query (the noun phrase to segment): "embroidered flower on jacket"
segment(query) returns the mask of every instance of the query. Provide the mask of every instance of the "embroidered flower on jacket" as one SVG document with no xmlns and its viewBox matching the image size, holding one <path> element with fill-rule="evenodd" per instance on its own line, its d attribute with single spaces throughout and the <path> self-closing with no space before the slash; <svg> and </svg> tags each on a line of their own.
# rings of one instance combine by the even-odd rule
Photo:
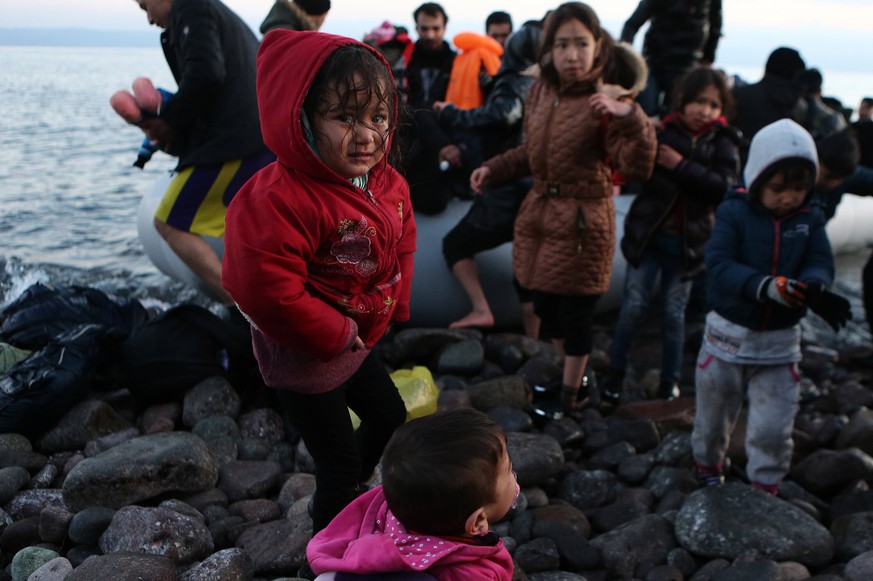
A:
<svg viewBox="0 0 873 581">
<path fill-rule="evenodd" d="M 363 217 L 359 220 L 342 219 L 337 232 L 343 236 L 339 241 L 332 244 L 330 252 L 340 264 L 348 264 L 359 265 L 355 272 L 363 276 L 368 276 L 375 271 L 375 261 L 371 259 L 372 265 L 368 264 L 361 268 L 360 263 L 369 257 L 371 250 L 371 242 L 368 235 L 375 235 L 374 229 L 370 228 L 367 219 Z"/>
</svg>

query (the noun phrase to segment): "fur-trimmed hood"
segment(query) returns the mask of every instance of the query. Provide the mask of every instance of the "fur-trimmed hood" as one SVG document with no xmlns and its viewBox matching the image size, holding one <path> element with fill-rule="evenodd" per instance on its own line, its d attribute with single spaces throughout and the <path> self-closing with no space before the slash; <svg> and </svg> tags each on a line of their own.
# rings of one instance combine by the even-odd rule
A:
<svg viewBox="0 0 873 581">
<path fill-rule="evenodd" d="M 629 98 L 634 100 L 645 87 L 648 80 L 648 67 L 643 57 L 629 44 L 625 42 L 616 42 L 612 56 L 606 68 L 598 91 L 614 99 Z"/>
</svg>

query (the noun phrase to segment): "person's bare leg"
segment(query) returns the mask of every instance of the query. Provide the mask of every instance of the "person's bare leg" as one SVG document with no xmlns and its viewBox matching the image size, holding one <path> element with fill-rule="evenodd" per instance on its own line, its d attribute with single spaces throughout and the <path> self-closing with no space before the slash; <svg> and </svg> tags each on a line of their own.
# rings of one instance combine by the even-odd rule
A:
<svg viewBox="0 0 873 581">
<path fill-rule="evenodd" d="M 532 302 L 522 302 L 521 306 L 522 322 L 525 335 L 534 339 L 538 339 L 540 330 L 540 318 L 534 313 L 534 307 Z"/>
<path fill-rule="evenodd" d="M 198 235 L 175 228 L 155 218 L 154 223 L 156 229 L 177 256 L 199 277 L 210 287 L 222 303 L 229 305 L 234 305 L 233 297 L 221 286 L 221 261 L 208 242 Z"/>
<path fill-rule="evenodd" d="M 472 311 L 461 319 L 450 324 L 449 328 L 482 327 L 493 327 L 494 319 L 479 279 L 477 266 L 475 260 L 471 258 L 465 258 L 456 262 L 452 268 L 453 275 L 458 279 L 471 301 L 472 305 Z"/>
</svg>

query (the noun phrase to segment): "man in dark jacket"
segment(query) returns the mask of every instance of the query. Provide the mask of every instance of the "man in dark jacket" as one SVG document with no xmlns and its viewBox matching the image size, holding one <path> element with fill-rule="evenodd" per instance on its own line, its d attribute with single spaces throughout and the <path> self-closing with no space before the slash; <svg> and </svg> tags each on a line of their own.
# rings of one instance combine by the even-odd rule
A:
<svg viewBox="0 0 873 581">
<path fill-rule="evenodd" d="M 722 0 L 641 0 L 637 8 L 624 25 L 620 39 L 632 45 L 635 34 L 644 23 L 651 22 L 643 44 L 643 53 L 650 70 L 648 86 L 637 99 L 650 117 L 664 112 L 669 109 L 673 86 L 676 80 L 698 64 L 711 65 L 714 61 L 722 25 Z"/>
<path fill-rule="evenodd" d="M 318 31 L 322 26 L 331 7 L 331 0 L 276 0 L 270 11 L 260 26 L 260 33 L 265 34 L 272 29 L 285 29 L 299 31 Z"/>
<path fill-rule="evenodd" d="M 260 129 L 255 89 L 255 62 L 259 41 L 239 17 L 218 0 L 138 0 L 138 4 L 147 14 L 150 23 L 164 29 L 161 35 L 161 44 L 168 64 L 178 85 L 178 91 L 158 117 L 143 121 L 140 125 L 148 137 L 166 152 L 179 158 L 174 178 L 156 212 L 154 223 L 156 229 L 182 261 L 209 286 L 216 298 L 230 304 L 233 300 L 221 285 L 221 262 L 217 254 L 202 236 L 222 238 L 226 208 L 236 191 L 246 180 L 274 157 L 264 145 Z"/>
<path fill-rule="evenodd" d="M 456 53 L 443 38 L 448 18 L 441 5 L 429 2 L 421 5 L 413 12 L 419 39 L 416 43 L 406 71 L 408 104 L 414 116 L 413 134 L 402 141 L 408 149 L 404 152 L 406 176 L 410 186 L 413 206 L 416 211 L 426 214 L 437 214 L 443 211 L 452 195 L 451 190 L 445 186 L 439 163 L 439 151 L 453 142 L 439 125 L 432 107 L 435 101 L 444 101 Z"/>
</svg>

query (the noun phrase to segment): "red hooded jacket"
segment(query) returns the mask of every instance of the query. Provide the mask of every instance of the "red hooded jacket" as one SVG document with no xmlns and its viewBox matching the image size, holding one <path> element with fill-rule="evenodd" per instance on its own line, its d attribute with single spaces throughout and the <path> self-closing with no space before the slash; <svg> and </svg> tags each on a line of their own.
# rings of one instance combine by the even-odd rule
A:
<svg viewBox="0 0 873 581">
<path fill-rule="evenodd" d="M 270 368 L 305 361 L 322 364 L 341 355 L 347 359 L 357 334 L 369 348 L 381 338 L 390 322 L 408 320 L 416 231 L 407 183 L 383 158 L 369 173 L 368 192 L 360 189 L 325 165 L 306 142 L 300 117 L 305 96 L 318 70 L 333 51 L 356 40 L 320 33 L 277 30 L 266 34 L 257 57 L 257 94 L 265 143 L 277 156 L 277 161 L 262 169 L 240 189 L 227 210 L 222 282 L 253 325 L 253 340 L 264 380 L 270 385 Z M 337 386 L 344 378 L 330 386 L 317 387 L 314 392 Z"/>
</svg>

